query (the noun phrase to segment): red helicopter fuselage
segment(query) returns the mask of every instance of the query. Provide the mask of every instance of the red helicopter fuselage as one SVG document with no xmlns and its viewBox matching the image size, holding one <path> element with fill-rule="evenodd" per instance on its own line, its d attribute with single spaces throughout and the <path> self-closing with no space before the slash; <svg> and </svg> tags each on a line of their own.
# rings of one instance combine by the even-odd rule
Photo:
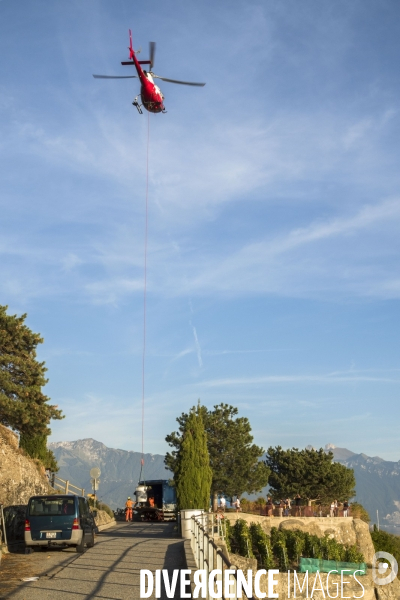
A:
<svg viewBox="0 0 400 600">
<path fill-rule="evenodd" d="M 165 108 L 163 103 L 164 97 L 159 87 L 154 82 L 152 75 L 142 69 L 141 64 L 150 64 L 150 61 L 138 61 L 135 52 L 132 47 L 129 48 L 131 61 L 121 62 L 122 65 L 134 65 L 136 69 L 138 77 L 141 83 L 141 93 L 140 93 L 143 106 L 150 112 L 157 113 L 164 112 Z"/>
<path fill-rule="evenodd" d="M 138 60 L 137 55 L 140 51 L 134 51 L 132 44 L 132 33 L 129 29 L 129 61 L 120 62 L 123 65 L 130 65 L 135 67 L 137 75 L 107 75 L 93 74 L 93 77 L 99 79 L 122 79 L 139 78 L 141 85 L 141 91 L 132 103 L 137 109 L 140 114 L 143 114 L 142 110 L 142 106 L 148 111 L 154 113 L 166 112 L 164 104 L 164 96 L 159 87 L 155 84 L 154 79 L 156 78 L 166 82 L 188 86 L 203 87 L 206 83 L 191 82 L 167 78 L 155 74 L 153 70 L 156 42 L 150 42 L 149 47 L 150 60 Z M 141 65 L 150 65 L 149 71 L 144 70 Z M 140 95 L 141 101 L 137 101 Z"/>
</svg>

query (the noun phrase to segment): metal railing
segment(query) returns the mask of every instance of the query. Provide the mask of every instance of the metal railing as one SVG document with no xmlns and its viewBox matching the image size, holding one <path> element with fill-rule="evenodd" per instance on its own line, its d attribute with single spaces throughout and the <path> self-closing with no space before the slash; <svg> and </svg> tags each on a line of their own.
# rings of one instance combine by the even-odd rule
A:
<svg viewBox="0 0 400 600">
<path fill-rule="evenodd" d="M 50 480 L 52 487 L 57 490 L 62 490 L 66 494 L 71 494 L 79 496 L 84 496 L 85 488 L 80 488 L 70 483 L 69 480 L 64 480 L 52 473 Z"/>
<path fill-rule="evenodd" d="M 230 563 L 229 559 L 224 555 L 222 549 L 217 546 L 202 523 L 196 516 L 191 517 L 191 545 L 195 560 L 197 569 L 205 571 L 207 586 L 206 600 L 210 600 L 208 583 L 210 573 L 214 570 L 218 571 L 215 578 L 215 583 L 219 582 L 222 589 L 220 599 L 225 600 L 226 596 L 224 595 L 225 587 L 225 579 L 229 580 L 230 584 L 229 588 L 230 598 L 237 600 L 240 598 L 251 600 L 255 600 L 253 596 L 247 596 L 242 590 L 239 597 L 238 588 L 236 572 L 238 567 Z M 208 515 L 204 514 L 201 518 L 207 520 Z M 212 526 L 212 535 L 214 535 L 214 523 Z M 233 571 L 226 575 L 226 571 Z"/>
</svg>

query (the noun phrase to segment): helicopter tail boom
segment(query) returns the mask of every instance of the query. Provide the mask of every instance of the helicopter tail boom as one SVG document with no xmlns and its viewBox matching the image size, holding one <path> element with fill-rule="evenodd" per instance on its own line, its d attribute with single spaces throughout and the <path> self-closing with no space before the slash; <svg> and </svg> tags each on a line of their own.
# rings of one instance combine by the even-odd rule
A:
<svg viewBox="0 0 400 600">
<path fill-rule="evenodd" d="M 130 44 L 128 50 L 129 48 L 129 56 L 130 60 L 132 60 L 134 56 L 134 52 L 132 42 L 132 32 L 129 28 L 129 40 Z"/>
</svg>

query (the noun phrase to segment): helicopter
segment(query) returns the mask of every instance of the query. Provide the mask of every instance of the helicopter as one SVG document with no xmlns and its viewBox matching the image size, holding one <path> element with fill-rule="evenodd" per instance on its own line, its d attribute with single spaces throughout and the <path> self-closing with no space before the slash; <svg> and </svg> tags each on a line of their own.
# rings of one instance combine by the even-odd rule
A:
<svg viewBox="0 0 400 600">
<path fill-rule="evenodd" d="M 137 109 L 139 113 L 143 115 L 142 106 L 149 112 L 156 113 L 166 113 L 164 102 L 164 96 L 154 79 L 159 79 L 166 82 L 184 85 L 203 87 L 206 83 L 199 83 L 176 80 L 158 76 L 152 72 L 154 63 L 156 43 L 150 41 L 149 50 L 150 60 L 139 61 L 136 56 L 141 50 L 135 51 L 132 44 L 132 33 L 129 29 L 129 61 L 123 61 L 120 65 L 133 65 L 136 69 L 137 75 L 118 76 L 93 74 L 93 77 L 99 79 L 110 79 L 139 78 L 141 85 L 141 91 L 135 98 L 132 103 Z M 142 69 L 141 65 L 150 65 L 149 71 Z M 141 102 L 138 101 L 140 96 Z"/>
</svg>

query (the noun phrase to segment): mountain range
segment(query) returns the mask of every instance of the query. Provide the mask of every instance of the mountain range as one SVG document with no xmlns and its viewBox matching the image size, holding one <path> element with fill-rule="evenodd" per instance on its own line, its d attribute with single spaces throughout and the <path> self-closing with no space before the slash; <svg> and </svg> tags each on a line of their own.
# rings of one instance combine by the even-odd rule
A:
<svg viewBox="0 0 400 600">
<path fill-rule="evenodd" d="M 53 452 L 57 460 L 59 468 L 58 476 L 74 485 L 85 489 L 86 493 L 90 493 L 92 489 L 90 470 L 94 467 L 98 467 L 101 472 L 99 480 L 98 498 L 102 500 L 112 508 L 123 507 L 128 496 L 132 497 L 139 480 L 164 479 L 172 479 L 172 473 L 164 466 L 164 456 L 160 455 L 144 454 L 144 467 L 141 473 L 141 453 L 137 452 L 109 448 L 102 443 L 90 438 L 68 442 L 58 442 L 50 443 L 49 447 Z"/>
<path fill-rule="evenodd" d="M 87 491 L 91 490 L 90 469 L 98 466 L 101 472 L 98 496 L 112 508 L 123 507 L 128 496 L 132 496 L 139 479 L 171 479 L 172 473 L 165 467 L 163 455 L 149 454 L 144 455 L 144 465 L 141 477 L 141 454 L 137 452 L 109 448 L 94 439 L 85 439 L 69 442 L 57 442 L 49 444 L 49 448 L 54 452 L 60 469 L 58 475 L 62 478 Z M 328 443 L 324 448 L 333 452 L 334 460 L 354 470 L 356 481 L 356 501 L 363 505 L 369 513 L 372 523 L 376 523 L 379 516 L 380 528 L 393 533 L 400 533 L 400 461 L 396 462 L 386 461 L 379 457 L 370 457 L 364 454 L 357 454 L 345 448 L 336 447 Z"/>
<path fill-rule="evenodd" d="M 370 457 L 365 454 L 356 454 L 344 448 L 337 448 L 329 443 L 325 448 L 333 452 L 335 460 L 354 470 L 356 482 L 356 501 L 363 505 L 369 513 L 372 523 L 379 521 L 380 528 L 392 533 L 400 534 L 400 462 L 386 461 L 379 457 Z"/>
</svg>

